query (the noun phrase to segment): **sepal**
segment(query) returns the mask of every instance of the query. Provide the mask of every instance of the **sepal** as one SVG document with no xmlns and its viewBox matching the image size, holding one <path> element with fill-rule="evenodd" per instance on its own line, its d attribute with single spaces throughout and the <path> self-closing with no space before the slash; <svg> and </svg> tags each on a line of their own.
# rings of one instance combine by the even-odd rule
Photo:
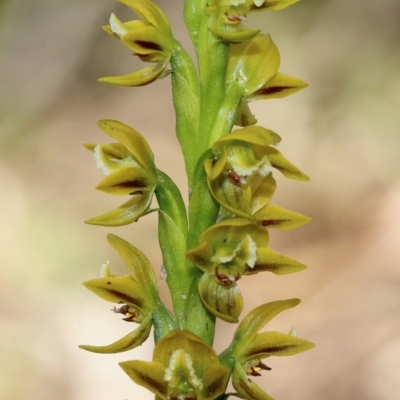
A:
<svg viewBox="0 0 400 400">
<path fill-rule="evenodd" d="M 83 349 L 91 352 L 105 354 L 118 353 L 128 351 L 133 349 L 141 345 L 149 336 L 151 330 L 152 324 L 152 315 L 148 314 L 143 321 L 140 326 L 133 331 L 117 341 L 109 345 L 105 346 L 82 345 L 78 346 Z"/>
<path fill-rule="evenodd" d="M 251 400 L 275 400 L 262 390 L 253 380 L 249 378 L 245 371 L 240 362 L 237 361 L 234 368 L 232 372 L 232 383 L 235 389 L 242 399 Z"/>
<path fill-rule="evenodd" d="M 274 76 L 277 72 L 280 64 L 280 59 L 279 52 L 276 46 L 272 41 L 269 35 L 259 34 L 252 39 L 232 46 L 231 45 L 226 76 L 228 86 L 232 82 L 239 84 L 245 96 L 253 93 L 257 90 L 262 87 L 264 83 Z"/>
<path fill-rule="evenodd" d="M 248 101 L 264 100 L 278 98 L 283 98 L 295 93 L 307 87 L 308 85 L 307 83 L 299 79 L 278 72 L 277 74 L 270 79 L 260 88 L 253 93 L 247 96 L 246 99 Z"/>
<path fill-rule="evenodd" d="M 253 214 L 254 219 L 263 226 L 267 228 L 273 228 L 284 231 L 296 228 L 305 224 L 311 221 L 311 218 L 307 217 L 302 214 L 285 209 L 271 204 L 269 204 Z"/>
<path fill-rule="evenodd" d="M 243 308 L 243 299 L 239 288 L 235 281 L 228 286 L 221 285 L 215 281 L 214 277 L 204 273 L 199 282 L 198 289 L 202 301 L 207 310 L 215 316 L 227 322 L 233 323 L 237 323 Z"/>
</svg>

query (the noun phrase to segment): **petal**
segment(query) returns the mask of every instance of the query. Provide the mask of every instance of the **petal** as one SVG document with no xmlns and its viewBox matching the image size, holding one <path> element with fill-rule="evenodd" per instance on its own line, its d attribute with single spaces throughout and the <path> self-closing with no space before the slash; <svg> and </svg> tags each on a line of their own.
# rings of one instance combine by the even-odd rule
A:
<svg viewBox="0 0 400 400">
<path fill-rule="evenodd" d="M 235 215 L 246 218 L 251 218 L 250 210 L 251 194 L 251 188 L 249 184 L 241 184 L 240 182 L 236 182 L 232 179 L 224 172 L 222 173 L 214 179 L 209 178 L 214 175 L 211 160 L 206 160 L 205 167 L 208 177 L 207 182 L 212 195 L 216 201 L 230 212 Z"/>
<path fill-rule="evenodd" d="M 186 252 L 185 256 L 186 256 L 187 261 L 188 261 L 194 264 L 198 267 L 204 272 L 208 272 L 209 271 L 208 264 L 212 256 L 212 253 L 210 245 L 206 241 L 199 246 Z"/>
<path fill-rule="evenodd" d="M 252 29 L 248 28 L 241 23 L 237 24 L 232 24 L 226 23 L 223 18 L 220 17 L 220 13 L 215 13 L 211 15 L 208 21 L 208 27 L 213 34 L 218 37 L 224 41 L 233 43 L 237 43 L 245 41 L 250 39 L 256 36 L 260 31 L 259 29 Z"/>
<path fill-rule="evenodd" d="M 270 302 L 257 307 L 247 314 L 237 327 L 232 343 L 229 347 L 233 348 L 233 352 L 236 356 L 240 356 L 243 351 L 254 338 L 260 329 L 262 329 L 270 320 L 283 311 L 294 307 L 300 303 L 300 300 L 295 298 L 286 300 Z"/>
<path fill-rule="evenodd" d="M 142 194 L 136 194 L 131 197 L 133 198 L 119 207 L 103 215 L 86 220 L 85 223 L 93 225 L 110 226 L 123 226 L 137 221 L 141 216 L 145 215 L 148 210 L 150 204 L 152 199 L 153 191 Z"/>
<path fill-rule="evenodd" d="M 125 75 L 121 76 L 109 77 L 105 77 L 98 79 L 99 82 L 111 84 L 121 86 L 136 87 L 146 85 L 154 81 L 161 76 L 165 69 L 170 59 L 166 59 L 165 62 L 155 64 L 154 66 L 146 67 L 138 71 Z"/>
<path fill-rule="evenodd" d="M 170 23 L 165 15 L 157 5 L 152 2 L 148 0 L 117 0 L 132 9 L 140 18 L 156 27 L 159 31 L 166 35 L 173 36 L 170 28 Z"/>
<path fill-rule="evenodd" d="M 239 362 L 237 361 L 232 373 L 232 383 L 236 391 L 237 391 L 241 398 L 248 400 L 274 400 L 266 393 L 247 376 L 243 368 Z"/>
<path fill-rule="evenodd" d="M 275 146 L 281 141 L 281 137 L 273 131 L 259 126 L 250 126 L 243 128 L 234 130 L 233 132 L 229 134 L 224 136 L 214 143 L 213 147 L 213 151 L 217 156 L 221 152 L 223 147 L 228 143 L 232 141 L 238 141 L 248 143 L 254 145 L 263 147 L 267 147 L 271 145 Z"/>
<path fill-rule="evenodd" d="M 283 98 L 290 95 L 295 93 L 308 86 L 308 84 L 301 80 L 278 72 L 278 73 L 269 80 L 259 89 L 245 98 L 249 101 L 263 100 L 277 98 Z"/>
<path fill-rule="evenodd" d="M 131 272 L 133 277 L 140 287 L 141 286 L 148 294 L 146 300 L 158 300 L 158 295 L 157 282 L 152 265 L 148 259 L 140 250 L 121 238 L 110 233 L 107 238 L 112 247 L 115 249 L 126 264 Z"/>
<path fill-rule="evenodd" d="M 164 380 L 165 368 L 162 364 L 158 362 L 153 362 L 139 361 L 127 361 L 119 363 L 120 366 L 136 384 L 144 387 L 150 391 L 157 396 L 163 399 L 167 398 L 167 391 L 168 385 Z"/>
<path fill-rule="evenodd" d="M 154 156 L 149 145 L 142 135 L 134 129 L 118 121 L 105 119 L 98 122 L 99 127 L 108 135 L 124 145 L 143 167 L 150 170 L 155 169 L 154 164 Z"/>
<path fill-rule="evenodd" d="M 128 166 L 133 167 L 133 166 L 142 167 L 134 158 L 127 148 L 120 143 L 113 143 L 106 145 L 96 145 L 94 148 L 94 157 L 97 167 L 106 175 L 108 175 L 115 171 Z"/>
<path fill-rule="evenodd" d="M 256 335 L 241 354 L 240 358 L 241 362 L 244 362 L 251 359 L 260 358 L 260 359 L 272 356 L 292 356 L 311 349 L 316 346 L 314 344 L 306 340 L 287 334 L 271 331 L 273 332 L 266 332 Z"/>
<path fill-rule="evenodd" d="M 272 41 L 270 37 L 260 34 L 252 39 L 230 47 L 230 52 L 226 76 L 228 85 L 232 82 L 237 82 L 243 89 L 243 94 L 247 96 L 262 87 L 264 83 L 277 73 L 280 62 L 279 52 L 276 46 Z"/>
<path fill-rule="evenodd" d="M 128 275 L 126 276 L 119 276 L 103 277 L 90 280 L 83 283 L 85 287 L 103 299 L 110 302 L 117 303 L 124 303 L 142 310 L 145 305 L 145 299 L 146 297 L 142 287 L 134 280 L 132 276 Z"/>
<path fill-rule="evenodd" d="M 257 252 L 257 261 L 255 266 L 253 269 L 249 269 L 244 273 L 247 275 L 257 273 L 263 271 L 268 271 L 278 275 L 288 274 L 298 272 L 307 268 L 305 265 L 295 260 L 285 256 L 272 250 L 268 248 L 259 248 Z"/>
<path fill-rule="evenodd" d="M 243 308 L 243 299 L 237 284 L 234 282 L 228 286 L 223 286 L 216 282 L 213 277 L 205 273 L 199 281 L 199 293 L 204 305 L 210 313 L 227 322 L 236 323 L 238 322 L 238 318 Z"/>
<path fill-rule="evenodd" d="M 149 336 L 151 330 L 152 324 L 152 316 L 150 312 L 146 317 L 138 328 L 124 337 L 117 341 L 111 344 L 106 346 L 102 346 L 80 345 L 79 347 L 90 352 L 106 354 L 117 353 L 124 352 L 135 348 L 143 343 Z"/>
<path fill-rule="evenodd" d="M 156 52 L 164 54 L 164 59 L 168 56 L 173 49 L 174 45 L 173 40 L 167 37 L 157 29 L 150 25 L 146 25 L 142 27 L 134 30 L 125 34 L 122 38 L 122 42 L 130 48 L 136 53 L 141 55 L 144 54 L 150 54 Z"/>
<path fill-rule="evenodd" d="M 202 382 L 203 386 L 201 399 L 205 400 L 213 400 L 217 398 L 225 392 L 226 388 L 231 372 L 227 367 L 220 365 L 215 364 L 211 366 L 207 371 L 203 377 Z"/>
<path fill-rule="evenodd" d="M 254 125 L 257 123 L 257 120 L 251 111 L 246 100 L 243 97 L 239 104 L 239 106 L 236 112 L 236 114 L 235 125 L 245 127 L 245 126 Z"/>
<path fill-rule="evenodd" d="M 296 167 L 291 163 L 277 150 L 270 146 L 261 154 L 265 154 L 268 158 L 273 167 L 277 169 L 286 177 L 292 179 L 303 181 L 309 181 L 309 177 L 303 173 Z"/>
<path fill-rule="evenodd" d="M 167 367 L 170 365 L 170 357 L 176 350 L 181 349 L 190 356 L 193 361 L 193 366 L 197 377 L 202 378 L 208 369 L 215 365 L 219 365 L 218 357 L 214 350 L 197 336 L 188 331 L 182 330 L 174 330 L 166 336 L 161 339 L 156 345 L 153 355 L 153 360 Z"/>
<path fill-rule="evenodd" d="M 312 220 L 302 214 L 298 213 L 279 207 L 275 205 L 269 204 L 253 214 L 253 217 L 263 226 L 267 228 L 275 228 L 282 231 L 293 229 L 305 224 Z"/>
<path fill-rule="evenodd" d="M 148 171 L 139 167 L 128 167 L 124 168 L 120 168 L 104 178 L 96 187 L 96 189 L 112 195 L 126 195 L 147 192 L 153 189 L 154 184 Z"/>
<path fill-rule="evenodd" d="M 265 177 L 257 174 L 248 178 L 251 189 L 252 194 L 251 203 L 251 214 L 255 213 L 259 210 L 268 205 L 276 189 L 276 182 L 272 176 L 272 173 Z"/>
</svg>

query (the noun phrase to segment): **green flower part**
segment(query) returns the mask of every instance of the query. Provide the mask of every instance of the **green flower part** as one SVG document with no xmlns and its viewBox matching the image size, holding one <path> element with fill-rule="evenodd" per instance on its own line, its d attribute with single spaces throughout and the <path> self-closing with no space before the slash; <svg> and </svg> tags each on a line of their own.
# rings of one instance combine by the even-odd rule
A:
<svg viewBox="0 0 400 400">
<path fill-rule="evenodd" d="M 269 35 L 259 34 L 252 39 L 236 45 L 231 45 L 230 48 L 228 63 L 226 74 L 226 81 L 228 86 L 233 83 L 239 85 L 244 97 L 253 93 L 259 89 L 278 72 L 280 64 L 280 58 L 279 51 Z"/>
<path fill-rule="evenodd" d="M 103 299 L 120 305 L 118 308 L 114 307 L 113 312 L 125 315 L 124 321 L 140 323 L 139 327 L 121 339 L 110 345 L 106 346 L 98 346 L 82 345 L 80 347 L 86 350 L 97 353 L 116 353 L 130 350 L 142 344 L 149 336 L 152 325 L 152 312 L 156 307 L 159 300 L 158 292 L 155 275 L 152 267 L 146 256 L 136 248 L 117 236 L 111 234 L 107 236 L 110 243 L 123 259 L 127 265 L 130 271 L 130 275 L 120 276 L 114 276 L 110 274 L 109 267 L 109 262 L 104 263 L 102 268 L 101 277 L 85 282 L 84 285 L 91 291 Z"/>
<path fill-rule="evenodd" d="M 129 224 L 136 221 L 143 215 L 148 214 L 157 181 L 157 174 L 154 162 L 154 156 L 146 140 L 136 131 L 123 123 L 112 120 L 102 120 L 98 122 L 100 128 L 107 134 L 120 142 L 102 145 L 86 144 L 85 147 L 94 152 L 95 160 L 98 167 L 107 176 L 96 186 L 98 190 L 115 195 L 130 195 L 131 199 L 116 209 L 100 216 L 89 219 L 86 223 L 95 225 L 112 226 L 120 226 Z"/>
<path fill-rule="evenodd" d="M 256 11 L 271 10 L 276 11 L 285 8 L 300 0 L 208 0 L 206 10 L 210 17 L 208 22 L 208 26 L 211 31 L 222 40 L 235 43 L 244 41 L 250 39 L 258 34 L 259 30 L 247 28 L 243 23 L 246 19 L 248 13 Z"/>
<path fill-rule="evenodd" d="M 269 240 L 269 235 L 266 230 L 247 219 L 239 218 L 225 220 L 207 229 L 200 237 L 200 245 L 186 253 L 186 258 L 200 268 L 205 273 L 199 284 L 199 293 L 206 308 L 214 315 L 228 322 L 236 322 L 242 310 L 243 301 L 242 296 L 236 282 L 244 275 L 249 275 L 264 271 L 272 272 L 279 275 L 297 272 L 303 270 L 306 266 L 290 258 L 275 252 L 268 248 Z"/>
<path fill-rule="evenodd" d="M 271 175 L 272 167 L 276 168 L 286 177 L 298 180 L 310 180 L 307 176 L 285 158 L 274 146 L 282 139 L 274 132 L 258 126 L 248 126 L 226 135 L 213 144 L 212 150 L 215 156 L 213 160 L 206 160 L 205 165 L 210 191 L 217 202 L 230 213 L 237 216 L 247 218 L 260 223 L 265 226 L 286 230 L 299 226 L 309 221 L 306 217 L 268 204 L 275 190 L 276 184 Z"/>
<path fill-rule="evenodd" d="M 220 357 L 221 361 L 226 365 L 233 367 L 232 376 L 232 383 L 239 396 L 245 399 L 258 400 L 272 400 L 272 398 L 266 393 L 251 379 L 247 376 L 259 376 L 261 370 L 269 370 L 271 369 L 260 361 L 271 356 L 281 357 L 295 355 L 313 348 L 315 345 L 308 341 L 297 337 L 293 329 L 289 334 L 285 334 L 278 332 L 271 332 L 258 333 L 260 329 L 266 325 L 271 319 L 281 312 L 296 306 L 301 301 L 298 299 L 288 299 L 290 300 L 277 301 L 265 304 L 258 307 L 251 311 L 242 321 L 239 325 L 234 335 L 233 341 L 226 351 Z"/>
<path fill-rule="evenodd" d="M 175 330 L 160 340 L 155 346 L 152 362 L 140 361 L 128 361 L 120 363 L 121 368 L 125 371 L 134 382 L 146 388 L 156 395 L 156 399 L 169 400 L 213 400 L 224 393 L 231 372 L 227 367 L 220 365 L 218 358 L 214 350 L 195 335 L 187 331 Z"/>
<path fill-rule="evenodd" d="M 258 100 L 270 99 L 279 98 L 283 98 L 295 93 L 307 87 L 309 85 L 307 83 L 299 79 L 278 72 L 278 73 L 271 78 L 260 88 L 254 92 L 245 97 L 248 102 Z"/>
<path fill-rule="evenodd" d="M 126 5 L 142 18 L 139 20 L 135 20 L 124 23 L 119 20 L 114 14 L 111 14 L 110 21 L 110 25 L 103 27 L 106 32 L 115 37 L 128 47 L 144 62 L 154 63 L 154 66 L 143 68 L 143 69 L 127 75 L 114 77 L 105 77 L 98 80 L 102 82 L 123 86 L 140 86 L 148 84 L 159 78 L 163 78 L 166 74 L 165 70 L 170 60 L 172 52 L 174 48 L 174 40 L 169 22 L 163 12 L 152 2 L 148 0 L 117 0 Z"/>
<path fill-rule="evenodd" d="M 222 221 L 212 226 L 203 233 L 200 238 L 200 245 L 186 253 L 186 258 L 197 266 L 204 272 L 212 276 L 217 283 L 224 286 L 228 286 L 240 279 L 244 275 L 250 275 L 265 271 L 269 271 L 279 275 L 300 271 L 306 268 L 303 264 L 282 255 L 280 255 L 267 248 L 269 241 L 269 236 L 268 231 L 246 219 L 240 218 L 235 218 Z"/>
</svg>

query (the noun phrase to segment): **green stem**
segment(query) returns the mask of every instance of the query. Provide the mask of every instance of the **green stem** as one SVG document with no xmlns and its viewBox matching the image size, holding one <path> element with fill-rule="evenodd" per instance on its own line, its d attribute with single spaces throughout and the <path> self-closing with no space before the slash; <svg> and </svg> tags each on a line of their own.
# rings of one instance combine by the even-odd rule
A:
<svg viewBox="0 0 400 400">
<path fill-rule="evenodd" d="M 187 28 L 192 40 L 193 45 L 197 53 L 198 47 L 198 36 L 200 27 L 204 14 L 204 9 L 207 4 L 207 0 L 185 0 L 184 13 L 184 17 Z"/>
<path fill-rule="evenodd" d="M 216 117 L 214 126 L 213 126 L 209 137 L 209 141 L 208 145 L 211 147 L 214 143 L 217 140 L 221 137 L 230 132 L 235 121 L 237 109 L 239 105 L 241 99 L 243 95 L 243 89 L 237 82 L 232 82 L 228 87 L 225 96 L 219 109 L 217 117 Z"/>
<path fill-rule="evenodd" d="M 191 188 L 193 174 L 199 155 L 198 149 L 201 141 L 199 138 L 200 98 L 200 87 L 198 77 L 193 62 L 187 53 L 183 48 L 178 41 L 175 41 L 175 47 L 170 60 L 172 68 L 172 88 L 173 100 L 176 116 L 176 133 L 182 148 L 189 185 Z"/>
<path fill-rule="evenodd" d="M 202 23 L 199 33 L 199 43 L 197 55 L 198 55 L 201 87 L 201 99 L 200 120 L 199 135 L 201 138 L 201 154 L 208 149 L 210 132 L 218 115 L 218 111 L 225 96 L 226 84 L 226 71 L 229 53 L 229 44 L 222 41 L 211 33 L 207 25 L 208 16 L 204 15 Z"/>
</svg>

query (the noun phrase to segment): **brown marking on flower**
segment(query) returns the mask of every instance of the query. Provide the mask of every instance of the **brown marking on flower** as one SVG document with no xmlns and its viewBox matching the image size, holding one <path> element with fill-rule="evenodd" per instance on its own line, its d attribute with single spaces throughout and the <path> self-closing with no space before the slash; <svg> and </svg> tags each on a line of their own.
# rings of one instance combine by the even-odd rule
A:
<svg viewBox="0 0 400 400">
<path fill-rule="evenodd" d="M 287 222 L 290 220 L 284 220 L 271 219 L 267 220 L 262 220 L 260 221 L 262 226 L 266 227 L 267 226 L 276 226 L 281 224 L 285 222 Z"/>
<path fill-rule="evenodd" d="M 222 274 L 216 273 L 216 277 L 221 284 L 221 285 L 225 286 L 229 286 L 232 282 L 228 277 L 228 276 Z"/>
<path fill-rule="evenodd" d="M 295 345 L 288 345 L 284 346 L 278 346 L 272 347 L 258 348 L 256 349 L 252 352 L 247 353 L 247 356 L 250 357 L 258 354 L 265 353 L 274 353 L 284 351 L 291 348 L 296 347 Z M 268 368 L 270 367 L 264 366 Z"/>
<path fill-rule="evenodd" d="M 246 392 L 247 396 L 246 398 L 249 400 L 251 400 L 255 399 L 253 392 L 249 386 L 250 383 L 252 383 L 251 379 L 247 379 L 247 382 L 246 382 L 242 379 L 240 379 L 239 382 L 238 381 L 240 387 Z"/>
<path fill-rule="evenodd" d="M 232 181 L 236 183 L 240 183 L 240 177 L 232 170 L 228 170 L 227 174 L 228 178 L 232 180 Z"/>
<path fill-rule="evenodd" d="M 287 89 L 293 89 L 293 87 L 289 86 L 271 86 L 273 87 L 263 88 L 260 89 L 255 92 L 255 95 L 269 95 L 281 92 Z"/>
<path fill-rule="evenodd" d="M 136 40 L 135 43 L 147 49 L 157 51 L 161 51 L 163 50 L 161 46 L 156 43 L 147 41 L 140 41 Z"/>
<path fill-rule="evenodd" d="M 238 15 L 231 15 L 227 13 L 225 15 L 228 20 L 229 21 L 234 22 L 238 22 L 238 23 L 242 22 L 244 18 Z"/>
<path fill-rule="evenodd" d="M 142 374 L 140 377 L 142 381 L 147 383 L 150 386 L 154 388 L 160 393 L 161 393 L 166 397 L 167 394 L 166 385 L 163 384 L 153 379 L 146 375 Z"/>
<path fill-rule="evenodd" d="M 132 297 L 120 292 L 113 290 L 107 289 L 107 292 L 114 296 L 124 300 L 124 303 L 128 303 L 133 304 L 139 307 L 142 307 L 143 304 L 142 303 L 139 299 L 135 298 Z"/>
</svg>

